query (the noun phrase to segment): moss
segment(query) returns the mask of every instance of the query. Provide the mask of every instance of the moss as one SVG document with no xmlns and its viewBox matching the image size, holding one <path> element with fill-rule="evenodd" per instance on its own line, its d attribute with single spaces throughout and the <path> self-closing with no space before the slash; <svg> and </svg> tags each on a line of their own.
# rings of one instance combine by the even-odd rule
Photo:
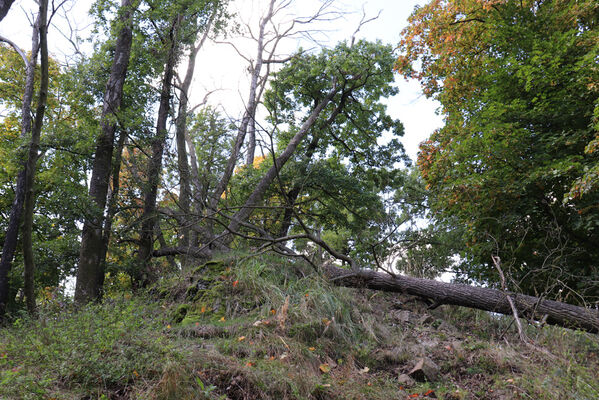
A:
<svg viewBox="0 0 599 400">
<path fill-rule="evenodd" d="M 175 323 L 179 323 L 184 320 L 190 308 L 188 304 L 180 304 L 176 309 L 173 316 L 173 322 Z"/>
</svg>

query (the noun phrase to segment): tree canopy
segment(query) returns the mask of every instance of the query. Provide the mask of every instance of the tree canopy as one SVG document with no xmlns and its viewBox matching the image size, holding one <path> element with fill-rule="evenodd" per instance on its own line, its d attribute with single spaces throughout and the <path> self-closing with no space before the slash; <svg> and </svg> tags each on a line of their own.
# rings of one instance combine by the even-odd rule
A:
<svg viewBox="0 0 599 400">
<path fill-rule="evenodd" d="M 599 5 L 594 1 L 469 1 L 433 1 L 414 12 L 399 44 L 403 55 L 397 59 L 396 69 L 406 77 L 419 79 L 427 95 L 441 101 L 446 124 L 421 145 L 418 163 L 431 197 L 431 205 L 440 221 L 444 220 L 463 230 L 464 249 L 459 272 L 471 280 L 498 281 L 490 258 L 494 253 L 504 260 L 517 284 L 528 292 L 562 294 L 571 299 L 583 294 L 595 299 L 599 294 L 598 277 L 599 193 L 596 189 L 598 157 L 595 151 L 599 105 L 599 72 L 597 61 L 599 46 Z"/>
</svg>

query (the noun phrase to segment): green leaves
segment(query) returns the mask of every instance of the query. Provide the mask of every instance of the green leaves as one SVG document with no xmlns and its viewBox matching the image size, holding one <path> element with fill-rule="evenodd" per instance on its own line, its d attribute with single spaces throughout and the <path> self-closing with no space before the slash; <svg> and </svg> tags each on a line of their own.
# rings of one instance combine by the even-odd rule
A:
<svg viewBox="0 0 599 400">
<path fill-rule="evenodd" d="M 463 265 L 464 271 L 491 281 L 496 279 L 492 270 L 487 271 L 491 253 L 499 253 L 503 260 L 512 260 L 515 280 L 527 291 L 558 290 L 550 281 L 557 279 L 572 284 L 599 259 L 595 243 L 599 238 L 599 231 L 594 223 L 599 217 L 599 210 L 595 208 L 599 193 L 590 193 L 598 158 L 590 151 L 585 152 L 594 137 L 593 114 L 599 94 L 590 84 L 599 78 L 596 63 L 589 63 L 590 57 L 596 60 L 598 30 L 596 5 L 590 1 L 580 3 L 551 1 L 537 3 L 510 1 L 490 5 L 473 0 L 462 2 L 433 2 L 414 13 L 400 46 L 404 53 L 396 65 L 406 75 L 420 78 L 429 94 L 441 101 L 446 117 L 446 126 L 431 135 L 431 140 L 422 146 L 418 162 L 432 196 L 431 203 L 439 219 L 467 226 L 463 237 L 468 244 L 467 261 Z M 590 285 L 587 294 L 599 296 L 599 287 Z M 419 61 L 420 68 L 413 67 Z"/>
</svg>

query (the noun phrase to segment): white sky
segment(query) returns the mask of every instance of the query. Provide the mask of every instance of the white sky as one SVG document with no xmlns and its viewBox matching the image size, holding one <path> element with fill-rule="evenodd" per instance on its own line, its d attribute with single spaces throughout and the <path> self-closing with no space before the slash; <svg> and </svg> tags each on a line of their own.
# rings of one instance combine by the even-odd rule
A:
<svg viewBox="0 0 599 400">
<path fill-rule="evenodd" d="M 230 46 L 219 44 L 209 44 L 200 52 L 192 89 L 193 95 L 191 103 L 199 102 L 207 91 L 221 89 L 210 96 L 209 103 L 220 105 L 227 115 L 235 117 L 241 113 L 247 90 L 247 65 Z M 378 19 L 362 27 L 357 37 L 372 40 L 379 39 L 385 43 L 396 45 L 399 41 L 400 33 L 407 23 L 407 18 L 416 5 L 427 3 L 423 0 L 335 0 L 335 6 L 342 11 L 354 11 L 341 19 L 322 25 L 328 37 L 318 37 L 331 47 L 339 40 L 350 39 L 362 16 L 362 7 L 368 17 L 375 16 L 380 10 L 380 15 Z M 399 94 L 387 101 L 389 114 L 403 123 L 405 127 L 404 145 L 409 156 L 415 160 L 419 143 L 427 138 L 434 130 L 442 125 L 442 118 L 435 113 L 439 104 L 423 96 L 418 83 L 414 81 L 407 82 L 398 75 L 396 82 L 400 90 Z M 26 15 L 36 8 L 33 0 L 17 0 L 4 20 L 0 24 L 0 34 L 14 41 L 26 50 L 30 50 L 31 30 Z M 69 36 L 69 29 L 62 9 L 53 20 L 55 27 L 49 31 L 50 54 L 59 60 L 67 60 L 73 48 L 56 27 L 62 29 L 62 34 Z M 93 1 L 80 0 L 69 2 L 66 10 L 71 26 L 83 29 L 90 26 L 90 20 L 86 13 Z M 236 0 L 234 6 L 245 20 L 256 20 L 264 0 Z M 315 0 L 296 0 L 296 12 L 303 16 L 318 2 Z M 286 44 L 285 50 L 291 51 L 300 46 L 307 48 L 314 47 L 310 43 L 293 41 Z M 241 43 L 240 50 L 250 58 L 255 46 Z"/>
</svg>

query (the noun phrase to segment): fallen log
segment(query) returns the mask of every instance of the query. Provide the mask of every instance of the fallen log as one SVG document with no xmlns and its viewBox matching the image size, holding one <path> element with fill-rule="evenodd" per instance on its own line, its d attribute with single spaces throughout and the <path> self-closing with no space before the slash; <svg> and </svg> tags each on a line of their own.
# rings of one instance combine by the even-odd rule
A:
<svg viewBox="0 0 599 400">
<path fill-rule="evenodd" d="M 556 301 L 543 299 L 536 297 L 488 288 L 476 287 L 463 284 L 441 282 L 433 280 L 416 278 L 399 275 L 392 275 L 365 269 L 354 271 L 340 268 L 330 264 L 323 267 L 326 276 L 335 284 L 341 286 L 371 289 L 409 294 L 434 301 L 436 305 L 448 304 L 461 306 L 489 311 L 512 316 L 512 310 L 507 297 L 511 297 L 518 311 L 522 317 L 534 320 L 545 320 L 546 323 L 575 329 L 580 329 L 593 333 L 599 333 L 599 310 L 582 307 Z"/>
</svg>

